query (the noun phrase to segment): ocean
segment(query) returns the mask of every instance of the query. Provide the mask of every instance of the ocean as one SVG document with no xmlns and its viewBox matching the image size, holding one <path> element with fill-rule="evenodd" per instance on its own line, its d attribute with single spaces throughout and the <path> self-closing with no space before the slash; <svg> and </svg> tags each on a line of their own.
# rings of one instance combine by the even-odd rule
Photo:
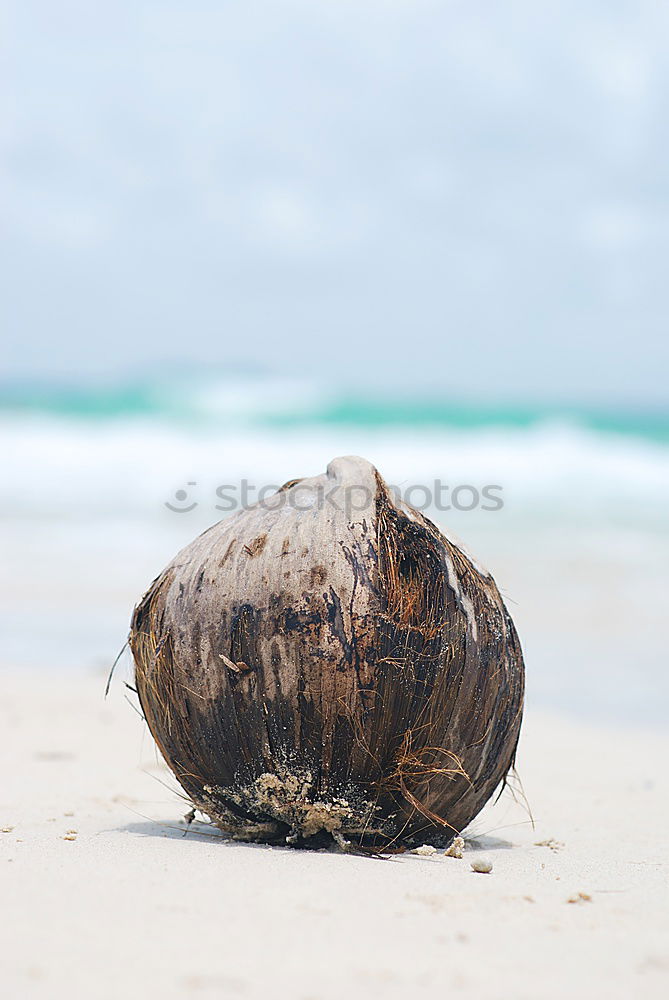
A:
<svg viewBox="0 0 669 1000">
<path fill-rule="evenodd" d="M 669 577 L 669 411 L 548 405 L 540 401 L 486 405 L 444 399 L 434 392 L 354 389 L 250 373 L 229 376 L 188 372 L 167 377 L 84 386 L 28 381 L 0 387 L 0 430 L 5 474 L 1 485 L 2 589 L 1 664 L 24 669 L 106 671 L 123 645 L 133 604 L 173 554 L 194 536 L 244 502 L 251 502 L 289 479 L 319 474 L 335 455 L 360 454 L 372 461 L 396 490 L 457 538 L 493 572 L 519 629 L 528 664 L 528 703 L 576 714 L 662 724 L 669 706 L 669 673 L 663 638 Z"/>
</svg>

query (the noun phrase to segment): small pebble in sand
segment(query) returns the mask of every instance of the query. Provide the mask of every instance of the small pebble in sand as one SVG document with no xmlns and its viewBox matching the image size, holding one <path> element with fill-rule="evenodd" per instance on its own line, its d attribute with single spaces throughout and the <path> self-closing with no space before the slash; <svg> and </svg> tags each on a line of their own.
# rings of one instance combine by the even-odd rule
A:
<svg viewBox="0 0 669 1000">
<path fill-rule="evenodd" d="M 433 856 L 436 852 L 436 847 L 429 845 L 422 845 L 416 848 L 411 851 L 412 854 L 423 856 Z"/>
<path fill-rule="evenodd" d="M 464 838 L 457 836 L 443 854 L 446 857 L 451 857 L 459 859 L 462 859 L 465 845 Z"/>
<path fill-rule="evenodd" d="M 587 902 L 591 902 L 592 898 L 590 894 L 583 892 L 579 892 L 573 896 L 568 898 L 567 902 L 571 904 L 577 904 Z"/>
<path fill-rule="evenodd" d="M 471 867 L 474 872 L 488 874 L 492 872 L 493 868 L 492 862 L 486 858 L 479 858 L 481 859 L 476 859 L 471 862 Z"/>
<path fill-rule="evenodd" d="M 561 850 L 565 846 L 563 842 L 559 841 L 554 838 L 550 838 L 536 842 L 534 842 L 536 846 L 540 846 L 547 847 L 551 850 L 555 852 Z"/>
</svg>

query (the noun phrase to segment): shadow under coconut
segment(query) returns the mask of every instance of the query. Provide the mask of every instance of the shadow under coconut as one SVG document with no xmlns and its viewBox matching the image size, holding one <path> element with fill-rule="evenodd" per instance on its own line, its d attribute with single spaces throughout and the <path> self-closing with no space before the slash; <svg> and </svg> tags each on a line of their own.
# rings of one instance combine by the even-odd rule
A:
<svg viewBox="0 0 669 1000">
<path fill-rule="evenodd" d="M 117 832 L 125 832 L 147 837 L 154 837 L 162 839 L 175 839 L 185 841 L 215 841 L 221 844 L 263 850 L 271 849 L 292 852 L 296 850 L 321 851 L 333 853 L 342 853 L 332 838 L 314 838 L 311 845 L 301 844 L 297 847 L 282 843 L 267 844 L 235 839 L 213 826 L 196 820 L 191 825 L 147 820 L 145 821 L 134 821 L 117 828 Z M 352 850 L 351 854 L 360 853 Z"/>
<path fill-rule="evenodd" d="M 192 824 L 188 826 L 184 823 L 179 824 L 162 821 L 144 820 L 146 821 L 133 821 L 115 829 L 120 832 L 130 833 L 147 837 L 155 837 L 163 839 L 192 840 L 200 840 L 204 839 L 224 843 L 233 843 L 231 839 L 214 827 L 210 827 L 206 824 Z"/>
<path fill-rule="evenodd" d="M 275 850 L 291 852 L 298 850 L 319 851 L 329 853 L 343 853 L 332 840 L 325 842 L 321 840 L 315 841 L 312 847 L 303 844 L 299 847 L 281 844 L 270 845 L 236 840 L 220 831 L 215 827 L 195 820 L 191 825 L 148 820 L 143 821 L 134 821 L 116 829 L 120 832 L 125 832 L 147 837 L 188 841 L 205 841 L 263 850 L 270 846 Z M 477 852 L 514 849 L 515 844 L 505 839 L 492 836 L 479 836 L 465 837 L 466 851 Z M 376 858 L 398 856 L 392 851 L 388 855 L 372 852 L 368 855 Z M 352 855 L 367 853 L 353 850 Z"/>
<path fill-rule="evenodd" d="M 466 851 L 477 851 L 506 850 L 513 849 L 516 845 L 505 839 L 497 837 L 483 835 L 479 836 L 473 835 L 472 837 L 464 836 Z"/>
</svg>

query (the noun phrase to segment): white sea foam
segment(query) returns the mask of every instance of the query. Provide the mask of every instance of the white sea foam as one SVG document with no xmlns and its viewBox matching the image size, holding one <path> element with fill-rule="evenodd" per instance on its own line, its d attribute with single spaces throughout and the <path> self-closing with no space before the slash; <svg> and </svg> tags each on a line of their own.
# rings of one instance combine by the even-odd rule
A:
<svg viewBox="0 0 669 1000">
<path fill-rule="evenodd" d="M 436 479 L 449 488 L 470 483 L 479 490 L 488 483 L 500 487 L 506 513 L 593 513 L 605 519 L 610 515 L 637 523 L 644 515 L 663 516 L 669 491 L 669 448 L 637 438 L 596 432 L 562 424 L 547 424 L 528 429 L 434 430 L 417 429 L 375 430 L 350 428 L 285 430 L 202 427 L 195 429 L 158 421 L 128 420 L 97 424 L 37 417 L 22 419 L 5 417 L 0 423 L 0 437 L 4 458 L 4 475 L 0 495 L 4 515 L 86 515 L 133 514 L 154 518 L 176 490 L 195 482 L 189 493 L 215 518 L 217 485 L 238 485 L 243 478 L 258 487 L 318 473 L 338 454 L 360 453 L 375 463 L 386 479 L 404 492 L 414 484 L 432 487 Z"/>
</svg>

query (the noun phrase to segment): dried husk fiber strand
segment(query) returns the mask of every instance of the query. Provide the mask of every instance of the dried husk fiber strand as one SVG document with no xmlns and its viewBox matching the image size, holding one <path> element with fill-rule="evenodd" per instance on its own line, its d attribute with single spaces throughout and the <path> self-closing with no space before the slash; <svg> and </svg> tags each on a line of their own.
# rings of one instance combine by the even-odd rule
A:
<svg viewBox="0 0 669 1000">
<path fill-rule="evenodd" d="M 492 578 L 418 511 L 395 499 L 374 467 L 359 457 L 333 459 L 325 475 L 287 483 L 274 497 L 216 524 L 182 550 L 154 582 L 133 613 L 130 640 L 141 707 L 159 749 L 193 804 L 223 829 L 240 839 L 312 845 L 335 841 L 360 849 L 391 850 L 419 842 L 447 843 L 473 819 L 512 767 L 520 729 L 524 686 L 523 658 L 514 626 Z"/>
</svg>

